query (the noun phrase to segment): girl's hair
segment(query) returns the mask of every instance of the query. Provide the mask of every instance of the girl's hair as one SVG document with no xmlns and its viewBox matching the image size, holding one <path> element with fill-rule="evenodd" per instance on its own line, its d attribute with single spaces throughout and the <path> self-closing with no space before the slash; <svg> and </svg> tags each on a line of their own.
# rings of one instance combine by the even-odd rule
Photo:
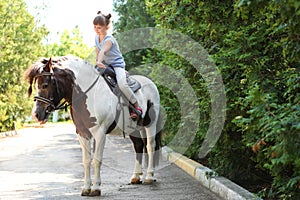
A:
<svg viewBox="0 0 300 200">
<path fill-rule="evenodd" d="M 102 11 L 98 11 L 97 14 L 98 15 L 94 18 L 93 23 L 94 25 L 107 26 L 111 23 L 110 22 L 111 14 L 105 15 L 100 12 Z"/>
</svg>

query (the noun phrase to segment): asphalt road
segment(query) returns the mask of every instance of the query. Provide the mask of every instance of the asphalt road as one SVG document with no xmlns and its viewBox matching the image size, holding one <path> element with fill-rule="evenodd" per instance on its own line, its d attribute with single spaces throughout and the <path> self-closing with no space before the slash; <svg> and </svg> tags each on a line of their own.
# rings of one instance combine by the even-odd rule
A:
<svg viewBox="0 0 300 200">
<path fill-rule="evenodd" d="M 134 158 L 133 147 L 127 135 L 124 140 L 123 136 L 118 134 L 108 135 L 105 148 L 103 164 L 101 169 L 102 185 L 101 187 L 102 197 L 80 197 L 83 181 L 83 166 L 81 162 L 81 150 L 76 135 L 74 126 L 70 124 L 62 125 L 49 125 L 42 128 L 27 128 L 18 131 L 18 135 L 12 137 L 0 138 L 0 200 L 13 199 L 26 199 L 30 200 L 45 199 L 118 199 L 126 200 L 141 199 L 157 200 L 160 199 L 166 200 L 170 199 L 183 200 L 212 200 L 221 199 L 201 185 L 199 182 L 174 165 L 162 160 L 160 165 L 156 171 L 157 182 L 150 185 L 133 185 L 129 184 L 133 169 L 134 163 Z"/>
</svg>

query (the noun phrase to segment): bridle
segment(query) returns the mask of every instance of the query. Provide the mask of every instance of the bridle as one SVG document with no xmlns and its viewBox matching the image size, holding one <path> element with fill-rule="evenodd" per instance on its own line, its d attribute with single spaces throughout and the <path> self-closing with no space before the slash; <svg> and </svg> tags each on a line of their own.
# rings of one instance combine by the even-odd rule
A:
<svg viewBox="0 0 300 200">
<path fill-rule="evenodd" d="M 74 100 L 73 101 L 68 103 L 67 100 L 63 101 L 63 102 L 56 106 L 54 102 L 53 91 L 51 94 L 49 99 L 43 97 L 37 96 L 34 97 L 34 101 L 39 101 L 48 105 L 45 112 L 50 113 L 56 110 L 65 109 L 65 110 L 75 102 L 81 99 L 83 95 L 86 95 L 93 87 L 97 82 L 101 75 L 99 72 L 99 74 L 95 80 L 90 86 L 91 87 L 87 88 L 85 92 L 84 92 Z M 56 86 L 56 90 L 58 95 L 61 101 L 62 98 L 60 94 L 58 86 L 57 81 L 54 75 L 54 72 L 42 72 L 42 73 L 35 76 L 34 78 L 36 81 L 36 78 L 43 76 L 50 76 L 51 84 Z"/>
<path fill-rule="evenodd" d="M 53 91 L 52 91 L 49 99 L 39 96 L 34 96 L 34 101 L 39 101 L 47 105 L 46 112 L 46 113 L 50 113 L 56 110 L 62 109 L 66 109 L 69 105 L 66 100 L 60 104 L 56 106 L 54 102 L 54 100 Z M 34 78 L 35 80 L 39 77 L 48 76 L 50 76 L 50 79 L 51 87 L 56 87 L 56 90 L 59 98 L 61 98 L 61 96 L 58 87 L 57 81 L 55 77 L 53 72 L 42 72 L 42 73 L 35 76 Z"/>
</svg>

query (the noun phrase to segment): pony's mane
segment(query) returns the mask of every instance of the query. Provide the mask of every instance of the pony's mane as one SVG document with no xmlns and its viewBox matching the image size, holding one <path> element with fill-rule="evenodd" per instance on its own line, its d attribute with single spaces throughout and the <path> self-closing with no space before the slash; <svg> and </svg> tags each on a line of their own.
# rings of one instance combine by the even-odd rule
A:
<svg viewBox="0 0 300 200">
<path fill-rule="evenodd" d="M 63 66 L 63 62 L 69 60 L 81 60 L 81 59 L 74 56 L 62 56 L 60 57 L 55 57 L 51 58 L 52 62 L 52 68 L 55 75 L 59 77 L 63 77 L 65 81 L 66 81 L 73 84 L 75 78 L 74 74 L 70 69 L 66 68 Z M 46 58 L 40 58 L 32 65 L 26 70 L 24 74 L 25 76 L 26 81 L 30 84 L 30 86 L 28 90 L 28 96 L 30 96 L 32 92 L 32 85 L 37 75 L 41 74 L 43 67 L 48 63 L 50 59 Z"/>
</svg>

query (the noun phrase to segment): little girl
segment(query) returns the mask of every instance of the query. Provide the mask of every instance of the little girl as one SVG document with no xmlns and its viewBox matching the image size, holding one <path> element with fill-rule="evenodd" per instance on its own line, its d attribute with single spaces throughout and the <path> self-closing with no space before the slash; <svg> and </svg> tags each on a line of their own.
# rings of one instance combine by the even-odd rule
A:
<svg viewBox="0 0 300 200">
<path fill-rule="evenodd" d="M 102 68 L 106 68 L 106 66 L 111 66 L 114 68 L 118 85 L 121 91 L 134 106 L 135 108 L 135 113 L 134 111 L 130 113 L 130 117 L 135 120 L 140 116 L 142 115 L 142 109 L 140 108 L 135 95 L 129 87 L 127 83 L 126 77 L 125 66 L 125 62 L 121 53 L 117 42 L 115 38 L 107 33 L 109 26 L 110 22 L 111 14 L 105 15 L 104 16 L 99 10 L 96 17 L 95 17 L 93 22 L 94 26 L 94 30 L 97 34 L 95 38 L 96 48 L 96 63 L 98 67 Z"/>
</svg>

